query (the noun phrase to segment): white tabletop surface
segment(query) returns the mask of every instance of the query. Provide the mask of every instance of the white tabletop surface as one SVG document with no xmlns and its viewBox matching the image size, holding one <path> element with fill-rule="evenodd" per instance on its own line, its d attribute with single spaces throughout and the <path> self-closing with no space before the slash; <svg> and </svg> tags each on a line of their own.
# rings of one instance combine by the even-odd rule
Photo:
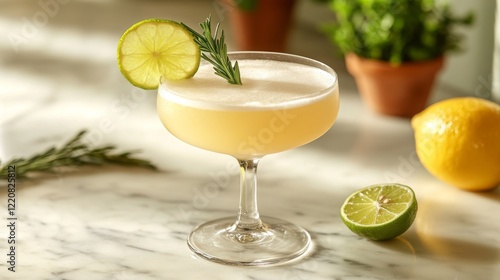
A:
<svg viewBox="0 0 500 280">
<path fill-rule="evenodd" d="M 75 1 L 60 6 L 60 11 L 16 52 L 8 41 L 0 42 L 0 159 L 4 161 L 14 156 L 28 156 L 55 145 L 61 145 L 81 129 L 89 130 L 86 142 L 93 145 L 114 144 L 121 150 L 141 150 L 138 156 L 150 160 L 161 168 L 159 172 L 123 167 L 83 168 L 17 182 L 17 233 L 16 272 L 8 272 L 7 255 L 7 189 L 0 187 L 0 279 L 77 280 L 227 279 L 500 279 L 500 190 L 484 193 L 473 193 L 458 190 L 438 181 L 425 171 L 416 157 L 412 130 L 408 120 L 375 115 L 365 108 L 341 62 L 336 59 L 325 61 L 340 72 L 341 106 L 338 119 L 333 128 L 317 141 L 293 150 L 265 157 L 259 166 L 259 205 L 261 214 L 282 218 L 303 226 L 312 234 L 314 250 L 298 261 L 282 266 L 241 268 L 212 263 L 193 256 L 186 244 L 187 235 L 194 226 L 207 220 L 236 214 L 238 197 L 238 173 L 235 160 L 227 156 L 209 152 L 187 145 L 171 136 L 162 126 L 155 113 L 156 93 L 136 90 L 120 76 L 115 60 L 116 43 L 122 29 L 141 18 L 156 16 L 156 5 L 166 5 L 147 1 L 142 10 L 127 1 L 121 7 L 131 15 L 131 19 L 108 23 L 102 30 L 96 26 L 114 10 L 104 1 L 88 23 L 91 31 L 77 30 L 74 23 L 86 20 L 75 16 L 78 10 L 90 9 L 91 1 Z M 410 185 L 416 193 L 419 204 L 418 215 L 412 227 L 398 238 L 385 242 L 374 242 L 356 236 L 345 227 L 339 216 L 340 205 L 350 193 L 365 186 L 384 182 L 397 182 Z M 36 4 L 16 5 L 14 1 L 3 1 L 0 6 L 11 9 L 9 13 L 2 12 L 0 31 L 7 32 L 9 24 L 21 33 L 24 16 L 29 19 L 41 8 Z M 316 57 L 314 46 L 309 49 L 295 48 L 294 53 Z M 206 11 L 200 11 L 195 14 L 202 18 Z"/>
</svg>

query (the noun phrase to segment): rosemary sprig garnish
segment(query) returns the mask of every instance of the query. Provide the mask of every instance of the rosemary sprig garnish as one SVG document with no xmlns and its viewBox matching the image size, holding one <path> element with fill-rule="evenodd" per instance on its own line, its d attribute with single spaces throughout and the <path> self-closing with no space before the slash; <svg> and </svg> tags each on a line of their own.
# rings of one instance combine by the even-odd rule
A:
<svg viewBox="0 0 500 280">
<path fill-rule="evenodd" d="M 201 52 L 202 50 L 201 57 L 212 64 L 216 74 L 226 79 L 231 84 L 242 84 L 240 76 L 239 66 L 237 61 L 232 65 L 227 53 L 227 46 L 225 43 L 224 31 L 222 30 L 219 39 L 218 37 L 220 23 L 217 23 L 214 34 L 212 37 L 211 24 L 211 15 L 204 21 L 200 25 L 203 31 L 201 34 L 181 22 L 180 24 L 188 30 L 194 37 L 195 42 L 199 45 Z"/>
<path fill-rule="evenodd" d="M 116 147 L 111 145 L 95 148 L 91 148 L 80 140 L 85 134 L 87 130 L 82 130 L 75 136 L 60 148 L 53 147 L 40 154 L 37 154 L 29 158 L 15 158 L 0 166 L 0 178 L 4 179 L 8 177 L 8 166 L 15 166 L 16 178 L 27 178 L 32 173 L 51 173 L 55 172 L 57 168 L 64 167 L 73 167 L 87 165 L 101 166 L 107 164 L 112 164 L 130 166 L 136 166 L 156 170 L 156 166 L 148 161 L 132 157 L 132 151 L 117 154 L 113 153 Z"/>
</svg>

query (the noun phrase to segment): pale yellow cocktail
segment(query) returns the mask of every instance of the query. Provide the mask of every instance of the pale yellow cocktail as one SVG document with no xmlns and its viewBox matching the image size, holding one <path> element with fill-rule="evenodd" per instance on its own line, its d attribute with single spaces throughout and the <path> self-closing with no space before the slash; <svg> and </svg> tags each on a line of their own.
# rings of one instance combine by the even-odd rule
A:
<svg viewBox="0 0 500 280">
<path fill-rule="evenodd" d="M 158 91 L 157 110 L 160 118 L 165 127 L 175 136 L 185 142 L 203 149 L 230 155 L 236 158 L 240 167 L 240 200 L 237 218 L 230 217 L 209 221 L 195 228 L 189 235 L 188 245 L 193 252 L 206 259 L 224 264 L 249 266 L 281 263 L 299 257 L 311 248 L 311 237 L 305 229 L 279 218 L 260 216 L 257 205 L 257 166 L 263 156 L 287 150 L 309 143 L 327 132 L 336 120 L 339 107 L 339 95 L 337 77 L 334 71 L 325 64 L 308 58 L 282 53 L 254 52 L 238 52 L 229 54 L 230 59 L 238 61 L 243 85 L 229 84 L 215 74 L 210 64 L 202 64 L 193 78 L 176 81 L 162 80 Z"/>
<path fill-rule="evenodd" d="M 282 61 L 241 59 L 237 61 L 244 76 L 243 85 L 230 85 L 215 75 L 211 65 L 203 64 L 193 78 L 185 80 L 164 82 L 160 87 L 157 104 L 160 119 L 167 129 L 178 138 L 187 143 L 207 150 L 231 155 L 239 159 L 249 159 L 283 151 L 311 142 L 325 133 L 333 124 L 337 116 L 339 104 L 338 87 L 332 87 L 336 82 L 335 77 L 320 69 L 305 65 Z"/>
</svg>

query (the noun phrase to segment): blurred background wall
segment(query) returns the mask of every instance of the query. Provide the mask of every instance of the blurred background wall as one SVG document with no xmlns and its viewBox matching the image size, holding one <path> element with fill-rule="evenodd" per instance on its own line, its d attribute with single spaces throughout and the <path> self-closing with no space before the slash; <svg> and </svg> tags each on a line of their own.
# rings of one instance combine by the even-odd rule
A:
<svg viewBox="0 0 500 280">
<path fill-rule="evenodd" d="M 124 29 L 134 22 L 149 17 L 171 17 L 184 20 L 188 24 L 194 26 L 210 13 L 220 19 L 221 10 L 216 7 L 217 0 L 0 0 L 0 59 L 11 71 L 22 63 L 29 68 L 41 64 L 41 54 L 55 58 L 64 58 L 75 61 L 82 60 L 82 68 L 92 60 L 97 63 L 114 60 L 113 52 L 116 47 L 116 40 Z M 500 40 L 497 35 L 496 51 L 498 56 L 494 58 L 495 11 L 498 10 L 498 0 L 451 0 L 454 10 L 460 14 L 472 9 L 477 17 L 474 26 L 463 30 L 466 37 L 466 41 L 463 52 L 449 55 L 445 69 L 440 75 L 439 82 L 455 91 L 457 95 L 471 95 L 490 98 L 495 84 L 498 96 L 500 79 L 500 60 L 499 56 Z M 342 61 L 333 45 L 319 29 L 320 24 L 333 20 L 334 15 L 329 9 L 327 4 L 304 0 L 298 0 L 295 29 L 289 38 L 290 52 L 308 56 L 342 67 Z M 222 26 L 230 30 L 227 21 L 222 21 Z M 228 33 L 228 42 L 231 48 L 231 37 Z M 44 12 L 46 5 L 52 12 Z M 497 23 L 497 34 L 499 33 L 500 23 Z M 13 39 L 10 35 L 23 35 Z M 58 3 L 56 8 L 49 3 Z M 81 43 L 75 44 L 79 39 Z"/>
<path fill-rule="evenodd" d="M 459 14 L 464 14 L 468 11 L 472 10 L 475 15 L 475 21 L 473 26 L 463 30 L 466 39 L 462 53 L 448 55 L 447 67 L 440 77 L 441 82 L 453 87 L 467 95 L 473 95 L 487 98 L 491 98 L 493 81 L 493 63 L 495 24 L 495 17 L 496 5 L 495 0 L 479 0 L 475 1 L 465 0 L 452 0 L 451 2 L 455 11 Z"/>
</svg>

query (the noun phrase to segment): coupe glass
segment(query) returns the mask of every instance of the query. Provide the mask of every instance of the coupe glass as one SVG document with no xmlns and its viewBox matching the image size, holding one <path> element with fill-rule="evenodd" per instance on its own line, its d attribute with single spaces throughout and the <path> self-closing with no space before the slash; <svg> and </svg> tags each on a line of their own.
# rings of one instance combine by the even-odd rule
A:
<svg viewBox="0 0 500 280">
<path fill-rule="evenodd" d="M 285 220 L 260 215 L 257 206 L 257 181 L 256 174 L 258 163 L 263 156 L 291 149 L 315 140 L 329 130 L 338 115 L 339 97 L 337 74 L 328 66 L 315 60 L 291 54 L 264 52 L 231 52 L 229 56 L 232 62 L 239 61 L 243 85 L 232 85 L 214 74 L 212 67 L 202 62 L 199 71 L 193 78 L 180 81 L 161 80 L 157 103 L 158 114 L 165 127 L 177 138 L 196 147 L 233 156 L 238 161 L 240 168 L 240 191 L 239 210 L 237 215 L 207 222 L 195 228 L 188 237 L 189 248 L 200 257 L 216 262 L 230 265 L 253 266 L 283 263 L 303 255 L 311 246 L 311 238 L 306 230 Z"/>
</svg>

